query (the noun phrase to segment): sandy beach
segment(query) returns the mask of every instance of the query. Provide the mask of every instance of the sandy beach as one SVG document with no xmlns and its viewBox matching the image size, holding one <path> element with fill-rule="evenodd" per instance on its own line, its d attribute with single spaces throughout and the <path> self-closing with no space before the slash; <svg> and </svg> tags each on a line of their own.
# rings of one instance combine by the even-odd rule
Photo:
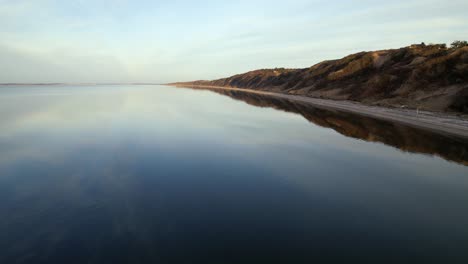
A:
<svg viewBox="0 0 468 264">
<path fill-rule="evenodd" d="M 173 85 L 171 86 L 183 87 L 219 89 L 239 91 L 258 94 L 308 103 L 316 107 L 325 108 L 350 112 L 371 117 L 400 123 L 414 127 L 465 138 L 468 139 L 468 119 L 458 116 L 446 113 L 431 112 L 425 111 L 419 111 L 412 109 L 402 109 L 381 107 L 364 105 L 360 103 L 351 101 L 322 99 L 286 94 L 246 89 L 215 86 L 191 85 Z"/>
</svg>

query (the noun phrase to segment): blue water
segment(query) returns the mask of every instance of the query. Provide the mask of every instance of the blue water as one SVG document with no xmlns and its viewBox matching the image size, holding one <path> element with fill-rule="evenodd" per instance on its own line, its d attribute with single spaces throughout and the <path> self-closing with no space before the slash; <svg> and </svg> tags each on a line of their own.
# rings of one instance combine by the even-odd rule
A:
<svg viewBox="0 0 468 264">
<path fill-rule="evenodd" d="M 327 117 L 321 119 L 335 125 L 335 129 L 309 121 L 319 112 L 312 109 L 306 113 L 249 105 L 241 100 L 208 91 L 156 86 L 2 86 L 0 90 L 0 263 L 322 263 L 330 261 L 388 263 L 468 263 L 468 169 L 463 140 L 417 131 L 394 124 L 374 122 L 382 128 L 363 126 L 370 131 L 365 137 L 344 135 L 342 122 L 374 124 L 371 120 L 349 119 L 337 113 L 326 113 Z M 389 140 L 398 131 L 405 131 L 404 148 L 400 139 Z M 421 132 L 426 142 L 416 142 L 420 135 L 406 135 Z"/>
</svg>

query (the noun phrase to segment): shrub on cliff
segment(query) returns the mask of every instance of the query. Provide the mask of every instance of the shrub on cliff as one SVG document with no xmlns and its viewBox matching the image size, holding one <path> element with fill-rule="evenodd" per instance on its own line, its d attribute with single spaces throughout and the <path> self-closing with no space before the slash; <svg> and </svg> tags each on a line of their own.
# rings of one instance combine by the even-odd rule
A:
<svg viewBox="0 0 468 264">
<path fill-rule="evenodd" d="M 461 48 L 467 46 L 468 46 L 468 42 L 467 41 L 463 41 L 457 40 L 451 43 L 451 48 L 456 49 Z"/>
</svg>

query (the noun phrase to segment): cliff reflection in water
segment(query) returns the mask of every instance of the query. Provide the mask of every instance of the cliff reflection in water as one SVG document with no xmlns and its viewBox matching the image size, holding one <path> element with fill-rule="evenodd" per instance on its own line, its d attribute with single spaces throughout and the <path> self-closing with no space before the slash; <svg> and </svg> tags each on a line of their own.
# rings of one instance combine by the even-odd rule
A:
<svg viewBox="0 0 468 264">
<path fill-rule="evenodd" d="M 269 96 L 240 91 L 204 88 L 192 88 L 189 89 L 207 90 L 233 98 L 254 106 L 261 107 L 268 107 L 288 112 L 299 114 L 309 121 L 319 126 L 332 129 L 341 134 L 346 136 L 371 142 L 379 142 L 399 149 L 406 152 L 417 153 L 439 156 L 447 160 L 459 163 L 468 166 L 468 142 L 466 139 L 449 136 L 396 123 L 358 115 L 346 112 L 314 107 L 305 103 L 277 98 Z"/>
</svg>

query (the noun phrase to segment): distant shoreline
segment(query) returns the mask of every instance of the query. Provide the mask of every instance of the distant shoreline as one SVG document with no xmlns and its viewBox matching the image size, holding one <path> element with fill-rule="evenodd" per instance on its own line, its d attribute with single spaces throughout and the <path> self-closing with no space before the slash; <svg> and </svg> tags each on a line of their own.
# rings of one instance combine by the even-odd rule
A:
<svg viewBox="0 0 468 264">
<path fill-rule="evenodd" d="M 369 106 L 358 102 L 342 100 L 321 99 L 304 96 L 254 90 L 250 89 L 217 86 L 199 85 L 167 84 L 165 85 L 176 87 L 216 89 L 232 90 L 269 96 L 295 101 L 304 102 L 316 107 L 351 112 L 357 114 L 399 123 L 414 127 L 455 136 L 462 137 L 468 139 L 468 119 L 447 113 L 432 112 L 426 111 L 419 111 L 411 109 L 401 109 L 377 106 Z"/>
<path fill-rule="evenodd" d="M 366 105 L 375 105 L 393 108 L 417 109 L 435 112 L 457 113 L 468 115 L 468 43 L 450 48 L 443 44 L 432 44 L 426 45 L 422 43 L 396 49 L 358 52 L 336 60 L 326 60 L 305 68 L 282 68 L 260 69 L 250 71 L 215 80 L 201 80 L 173 83 L 179 85 L 200 85 L 242 88 L 333 100 L 347 100 L 355 102 L 360 102 Z"/>
</svg>

